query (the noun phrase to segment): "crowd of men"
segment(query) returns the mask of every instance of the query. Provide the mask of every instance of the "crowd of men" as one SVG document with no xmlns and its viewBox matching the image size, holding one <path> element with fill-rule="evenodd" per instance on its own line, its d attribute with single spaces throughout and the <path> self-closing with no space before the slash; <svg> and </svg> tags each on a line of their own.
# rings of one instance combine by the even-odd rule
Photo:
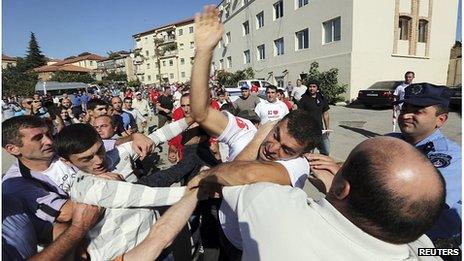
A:
<svg viewBox="0 0 464 261">
<path fill-rule="evenodd" d="M 196 55 L 190 85 L 166 86 L 162 90 L 146 89 L 121 91 L 111 88 L 103 93 L 78 93 L 72 99 L 66 96 L 54 100 L 39 95 L 23 98 L 19 106 L 2 122 L 2 148 L 17 159 L 2 178 L 2 257 L 6 260 L 56 260 L 67 259 L 121 260 L 434 260 L 440 257 L 419 256 L 419 248 L 461 248 L 461 147 L 444 136 L 439 130 L 448 120 L 449 94 L 447 88 L 426 83 L 407 84 L 396 102 L 402 104 L 397 117 L 401 132 L 369 139 L 356 146 L 344 162 L 335 162 L 329 155 L 329 106 L 317 82 L 297 80 L 296 86 L 283 90 L 273 86 L 266 86 L 264 99 L 258 98 L 257 90 L 245 85 L 241 87 L 241 96 L 232 102 L 226 90 L 211 86 L 209 76 L 212 54 L 223 33 L 216 8 L 208 5 L 202 13 L 195 16 Z M 157 169 L 157 145 L 168 142 L 168 160 L 174 164 L 166 169 Z M 158 117 L 158 126 L 149 128 L 151 117 Z"/>
</svg>

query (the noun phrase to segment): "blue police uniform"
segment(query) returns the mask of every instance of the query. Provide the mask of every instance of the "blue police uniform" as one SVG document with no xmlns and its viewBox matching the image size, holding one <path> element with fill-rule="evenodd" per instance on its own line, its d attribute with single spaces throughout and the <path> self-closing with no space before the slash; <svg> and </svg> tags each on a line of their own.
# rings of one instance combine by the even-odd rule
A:
<svg viewBox="0 0 464 261">
<path fill-rule="evenodd" d="M 460 146 L 447 138 L 437 129 L 429 136 L 416 144 L 415 147 L 423 152 L 430 161 L 441 173 L 446 183 L 446 209 L 443 210 L 439 218 L 432 228 L 426 233 L 436 245 L 448 246 L 452 243 L 455 247 L 461 244 L 462 208 L 462 199 L 461 195 L 462 187 L 462 155 Z M 408 86 L 405 90 L 405 99 L 399 102 L 409 103 L 416 106 L 425 107 L 439 104 L 448 107 L 449 103 L 449 93 L 446 87 L 436 86 L 426 83 L 421 83 Z M 389 136 L 403 138 L 401 133 L 394 133 Z"/>
</svg>

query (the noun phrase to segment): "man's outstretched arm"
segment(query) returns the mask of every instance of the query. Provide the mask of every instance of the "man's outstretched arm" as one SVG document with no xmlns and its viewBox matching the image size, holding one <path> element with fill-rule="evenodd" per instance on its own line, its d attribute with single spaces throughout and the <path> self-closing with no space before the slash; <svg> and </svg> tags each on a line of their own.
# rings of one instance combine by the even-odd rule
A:
<svg viewBox="0 0 464 261">
<path fill-rule="evenodd" d="M 195 14 L 195 33 L 196 53 L 194 63 L 192 70 L 191 87 L 191 100 L 192 118 L 202 126 L 211 136 L 218 137 L 223 132 L 226 127 L 228 122 L 228 118 L 220 112 L 210 108 L 209 90 L 208 86 L 209 80 L 210 67 L 214 50 L 222 36 L 223 32 L 223 26 L 220 22 L 218 17 L 219 13 L 217 9 L 213 6 L 205 6 L 203 14 Z"/>
</svg>

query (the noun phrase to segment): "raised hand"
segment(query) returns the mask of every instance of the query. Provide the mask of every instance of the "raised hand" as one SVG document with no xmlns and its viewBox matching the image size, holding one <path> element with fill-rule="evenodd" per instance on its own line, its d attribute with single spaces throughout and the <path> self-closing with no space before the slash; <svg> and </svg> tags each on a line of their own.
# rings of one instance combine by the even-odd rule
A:
<svg viewBox="0 0 464 261">
<path fill-rule="evenodd" d="M 198 13 L 195 16 L 195 35 L 196 51 L 213 51 L 216 46 L 220 40 L 222 36 L 224 29 L 222 25 L 219 20 L 219 12 L 214 5 L 206 5 L 202 14 Z"/>
</svg>

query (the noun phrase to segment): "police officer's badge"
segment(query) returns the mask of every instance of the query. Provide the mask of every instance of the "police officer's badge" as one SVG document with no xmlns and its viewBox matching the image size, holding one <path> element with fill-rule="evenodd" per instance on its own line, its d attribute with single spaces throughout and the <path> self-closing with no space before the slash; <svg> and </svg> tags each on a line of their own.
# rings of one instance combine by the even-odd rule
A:
<svg viewBox="0 0 464 261">
<path fill-rule="evenodd" d="M 421 93 L 423 88 L 422 87 L 421 85 L 415 85 L 413 86 L 412 86 L 411 90 L 411 94 L 417 95 Z"/>
<path fill-rule="evenodd" d="M 450 155 L 441 153 L 434 153 L 427 155 L 427 156 L 433 165 L 437 168 L 443 168 L 449 166 L 452 158 Z"/>
</svg>

